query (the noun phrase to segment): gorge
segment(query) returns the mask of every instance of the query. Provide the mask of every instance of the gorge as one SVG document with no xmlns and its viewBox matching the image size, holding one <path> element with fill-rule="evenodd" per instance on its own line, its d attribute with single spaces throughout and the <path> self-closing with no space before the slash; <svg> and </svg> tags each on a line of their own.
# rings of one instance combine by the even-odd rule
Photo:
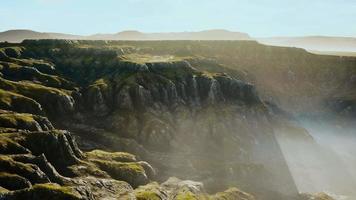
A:
<svg viewBox="0 0 356 200">
<path fill-rule="evenodd" d="M 254 41 L 98 41 L 76 40 L 25 40 L 20 43 L 0 43 L 0 199 L 26 199 L 47 198 L 54 194 L 60 199 L 263 199 L 269 200 L 340 199 L 356 199 L 353 189 L 356 185 L 354 167 L 356 163 L 352 155 L 355 138 L 354 120 L 356 115 L 356 57 L 315 55 L 298 48 L 265 46 Z"/>
</svg>

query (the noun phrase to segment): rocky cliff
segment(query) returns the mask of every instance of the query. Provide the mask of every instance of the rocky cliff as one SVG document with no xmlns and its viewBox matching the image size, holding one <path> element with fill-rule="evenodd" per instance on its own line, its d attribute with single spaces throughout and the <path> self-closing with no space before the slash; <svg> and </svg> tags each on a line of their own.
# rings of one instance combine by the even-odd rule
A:
<svg viewBox="0 0 356 200">
<path fill-rule="evenodd" d="M 44 40 L 40 41 L 26 41 L 21 44 L 4 44 L 0 51 L 0 100 L 1 154 L 0 170 L 3 174 L 1 184 L 4 197 L 9 199 L 42 198 L 55 195 L 63 199 L 101 199 L 105 198 L 162 199 L 255 199 L 250 195 L 235 188 L 225 190 L 230 186 L 236 186 L 261 199 L 298 199 L 298 192 L 274 134 L 274 125 L 281 124 L 279 118 L 288 116 L 260 98 L 254 86 L 246 82 L 242 72 L 234 71 L 211 61 L 199 62 L 195 59 L 184 56 L 137 54 L 137 50 L 129 46 L 116 47 L 114 43 L 106 42 L 60 41 Z M 305 130 L 296 129 L 295 134 L 305 136 Z M 227 191 L 213 195 L 205 194 L 223 190 Z M 219 66 L 224 72 L 215 72 Z M 294 128 L 286 123 L 286 128 Z M 195 181 L 183 181 L 190 178 Z"/>
</svg>

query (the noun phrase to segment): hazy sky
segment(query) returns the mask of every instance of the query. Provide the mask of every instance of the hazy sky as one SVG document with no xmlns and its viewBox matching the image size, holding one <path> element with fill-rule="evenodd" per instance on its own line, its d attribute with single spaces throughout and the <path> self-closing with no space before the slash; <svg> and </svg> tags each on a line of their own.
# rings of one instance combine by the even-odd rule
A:
<svg viewBox="0 0 356 200">
<path fill-rule="evenodd" d="M 322 35 L 356 36 L 356 0 L 0 0 L 0 31 L 11 29 L 30 29 L 48 32 L 61 32 L 77 34 L 114 33 L 124 30 L 137 30 L 145 32 L 167 32 L 196 31 L 208 29 L 225 29 L 244 32 L 256 37 L 271 36 Z"/>
</svg>

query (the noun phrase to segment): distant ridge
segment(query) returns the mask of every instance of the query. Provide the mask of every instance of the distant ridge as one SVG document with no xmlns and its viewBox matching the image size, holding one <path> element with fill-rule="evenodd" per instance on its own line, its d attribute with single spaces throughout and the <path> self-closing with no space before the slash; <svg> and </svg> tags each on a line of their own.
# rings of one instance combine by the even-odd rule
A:
<svg viewBox="0 0 356 200">
<path fill-rule="evenodd" d="M 321 52 L 356 52 L 356 38 L 350 37 L 341 37 L 319 36 L 307 36 L 305 37 L 282 37 L 260 38 L 256 40 L 262 44 L 278 46 L 294 47 L 303 48 L 310 51 Z"/>
<path fill-rule="evenodd" d="M 313 36 L 297 37 L 280 37 L 258 38 L 252 38 L 246 33 L 229 31 L 222 29 L 216 29 L 194 32 L 178 32 L 156 33 L 145 33 L 134 30 L 129 30 L 111 34 L 102 33 L 86 36 L 61 33 L 40 32 L 22 29 L 11 30 L 0 32 L 0 41 L 6 41 L 15 43 L 19 43 L 26 39 L 59 39 L 82 40 L 136 40 L 140 41 L 145 40 L 255 40 L 263 44 L 267 45 L 302 48 L 314 53 L 320 54 L 353 56 L 356 52 L 356 38 L 348 37 Z"/>
<path fill-rule="evenodd" d="M 3 32 L 0 32 L 0 41 L 16 42 L 20 42 L 26 39 L 72 39 L 95 40 L 253 40 L 248 34 L 239 32 L 233 32 L 225 30 L 219 29 L 214 30 L 210 30 L 195 32 L 183 32 L 161 33 L 144 33 L 137 31 L 124 31 L 113 34 L 96 34 L 88 36 L 72 35 L 70 34 L 56 33 L 38 32 L 30 30 L 11 30 Z"/>
<path fill-rule="evenodd" d="M 16 30 L 10 30 L 2 32 L 0 32 L 0 41 L 15 42 L 20 42 L 26 39 L 79 39 L 84 38 L 81 36 L 68 34 L 56 33 L 39 32 L 30 30 L 23 29 L 20 29 Z"/>
</svg>

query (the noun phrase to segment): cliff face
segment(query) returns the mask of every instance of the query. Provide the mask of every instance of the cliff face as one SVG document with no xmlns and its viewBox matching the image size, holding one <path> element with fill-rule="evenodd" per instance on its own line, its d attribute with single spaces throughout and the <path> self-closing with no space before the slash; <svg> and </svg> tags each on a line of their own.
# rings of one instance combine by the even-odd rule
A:
<svg viewBox="0 0 356 200">
<path fill-rule="evenodd" d="M 34 159 L 41 155 L 46 161 L 46 168 L 37 167 L 43 172 L 40 181 L 34 181 L 24 173 L 10 171 L 6 168 L 0 168 L 0 172 L 10 173 L 23 181 L 21 190 L 6 194 L 18 198 L 34 193 L 38 195 L 50 195 L 53 191 L 82 198 L 102 198 L 120 195 L 126 198 L 150 199 L 149 195 L 164 199 L 170 198 L 177 199 L 185 197 L 221 199 L 253 199 L 253 197 L 234 188 L 208 197 L 203 186 L 210 192 L 225 190 L 229 186 L 236 186 L 262 199 L 286 199 L 297 198 L 297 190 L 274 134 L 274 125 L 281 124 L 280 117 L 285 115 L 270 104 L 261 100 L 254 85 L 246 82 L 242 72 L 232 71 L 212 61 L 200 62 L 189 57 L 170 56 L 163 53 L 158 55 L 137 54 L 137 49 L 127 46 L 117 48 L 106 42 L 94 42 L 95 46 L 79 41 L 24 41 L 19 48 L 11 46 L 1 48 L 0 108 L 7 111 L 0 112 L 0 125 L 4 143 L 0 150 L 6 154 L 4 163 L 20 162 L 26 165 L 28 160 L 21 157 L 21 162 L 12 157 L 25 154 Z M 296 129 L 295 134 L 305 136 L 305 131 Z M 96 181 L 105 185 L 104 190 L 100 191 Z M 50 173 L 55 179 L 48 176 L 47 167 L 52 169 Z M 173 175 L 181 179 L 173 179 L 163 182 Z M 77 139 L 79 149 L 73 140 L 72 133 Z M 0 185 L 8 190 L 14 190 L 7 185 Z M 203 183 L 179 180 L 192 179 Z M 137 154 L 138 158 L 132 155 L 121 151 Z M 164 183 L 160 184 L 150 182 L 153 180 Z M 223 72 L 216 72 L 220 66 Z M 53 182 L 60 185 L 47 185 Z M 65 129 L 69 131 L 60 131 L 55 129 Z"/>
<path fill-rule="evenodd" d="M 23 55 L 25 48 L 21 47 L 6 47 L 0 49 L 2 53 L 0 64 L 0 190 L 0 199 L 46 199 L 51 198 L 64 199 L 150 199 L 158 197 L 176 199 L 184 198 L 205 199 L 219 199 L 225 197 L 232 199 L 254 199 L 254 197 L 235 188 L 213 195 L 207 194 L 202 183 L 175 179 L 171 179 L 161 186 L 153 187 L 148 183 L 157 178 L 157 169 L 134 155 L 126 152 L 117 152 L 107 144 L 105 140 L 113 140 L 114 145 L 121 144 L 120 148 L 144 155 L 149 152 L 137 142 L 138 138 L 134 136 L 123 138 L 118 135 L 103 133 L 110 128 L 101 129 L 102 124 L 109 125 L 118 123 L 110 117 L 124 112 L 137 114 L 154 108 L 154 102 L 160 102 L 168 108 L 170 103 L 178 100 L 178 95 L 173 82 L 163 79 L 155 97 L 149 91 L 138 84 L 122 78 L 124 74 L 131 74 L 141 78 L 138 72 L 146 73 L 150 67 L 145 66 L 146 72 L 139 67 L 122 65 L 128 70 L 119 70 L 122 74 L 114 74 L 119 77 L 115 79 L 104 76 L 100 79 L 82 88 L 83 83 L 88 82 L 85 78 L 69 81 L 62 71 L 57 70 L 55 65 L 50 62 Z M 79 132 L 81 144 L 86 151 L 80 150 L 72 134 L 66 130 L 59 130 L 67 127 Z M 177 67 L 185 68 L 194 71 L 186 62 L 171 65 L 173 73 Z M 127 81 L 124 89 L 117 89 L 118 82 L 122 80 Z M 153 81 L 160 80 L 152 75 L 141 75 L 145 78 L 149 78 Z M 165 94 L 162 102 L 157 99 L 161 91 Z M 158 143 L 164 141 L 154 141 L 153 147 L 157 148 Z M 97 120 L 108 119 L 102 123 L 93 123 Z M 98 147 L 109 151 L 97 150 L 92 147 Z M 211 98 L 215 98 L 217 94 L 210 94 Z M 190 71 L 186 74 L 198 73 Z M 141 186 L 137 191 L 133 189 Z M 96 135 L 90 136 L 93 131 Z M 84 132 L 87 136 L 80 135 Z M 91 143 L 91 139 L 97 140 Z M 164 133 L 160 136 L 166 137 Z"/>
</svg>

